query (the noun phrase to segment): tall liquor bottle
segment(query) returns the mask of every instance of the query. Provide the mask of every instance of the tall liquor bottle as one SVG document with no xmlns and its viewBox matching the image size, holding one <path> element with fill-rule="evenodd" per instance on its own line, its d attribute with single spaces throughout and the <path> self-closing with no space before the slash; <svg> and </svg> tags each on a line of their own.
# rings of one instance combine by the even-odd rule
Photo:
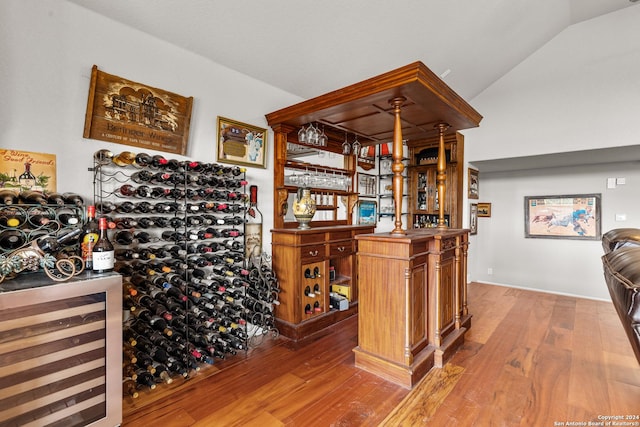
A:
<svg viewBox="0 0 640 427">
<path fill-rule="evenodd" d="M 257 197 L 258 189 L 257 185 L 251 185 L 249 191 L 250 191 L 248 216 L 247 217 L 247 222 L 245 225 L 245 253 L 247 258 L 256 257 L 260 256 L 262 251 L 262 230 L 263 216 L 257 205 L 258 203 Z"/>
<path fill-rule="evenodd" d="M 114 269 L 115 257 L 114 248 L 108 237 L 107 230 L 107 223 L 106 218 L 102 217 L 99 220 L 99 237 L 94 245 L 92 255 L 92 267 L 94 272 L 101 273 L 112 271 Z"/>
<path fill-rule="evenodd" d="M 81 256 L 85 265 L 85 269 L 89 270 L 93 270 L 93 248 L 99 237 L 100 230 L 96 218 L 96 208 L 93 204 L 87 207 L 87 219 L 82 229 L 82 233 L 80 237 Z"/>
<path fill-rule="evenodd" d="M 18 181 L 21 187 L 25 189 L 30 190 L 36 186 L 36 178 L 31 171 L 31 163 L 25 163 L 25 169 L 23 173 L 19 176 Z"/>
</svg>

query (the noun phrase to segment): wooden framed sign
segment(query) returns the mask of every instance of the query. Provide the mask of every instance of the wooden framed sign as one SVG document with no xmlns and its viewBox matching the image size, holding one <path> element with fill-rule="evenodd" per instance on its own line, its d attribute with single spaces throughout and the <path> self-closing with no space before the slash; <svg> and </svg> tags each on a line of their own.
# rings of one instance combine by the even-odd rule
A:
<svg viewBox="0 0 640 427">
<path fill-rule="evenodd" d="M 186 155 L 193 99 L 124 79 L 101 71 L 94 65 L 92 70 L 83 137 L 165 152 Z"/>
</svg>

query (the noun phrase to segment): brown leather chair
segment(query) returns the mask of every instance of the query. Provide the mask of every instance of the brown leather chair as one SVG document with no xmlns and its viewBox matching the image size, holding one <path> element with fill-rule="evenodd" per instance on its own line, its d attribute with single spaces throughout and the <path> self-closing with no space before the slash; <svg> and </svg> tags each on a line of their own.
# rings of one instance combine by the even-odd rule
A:
<svg viewBox="0 0 640 427">
<path fill-rule="evenodd" d="M 640 246 L 629 246 L 625 247 L 619 247 L 605 254 L 602 258 L 605 280 L 615 308 L 620 318 L 639 364 L 640 364 Z"/>
<path fill-rule="evenodd" d="M 617 228 L 609 231 L 602 236 L 602 243 L 605 253 L 609 253 L 611 251 L 621 247 L 640 246 L 640 229 L 636 228 Z"/>
</svg>

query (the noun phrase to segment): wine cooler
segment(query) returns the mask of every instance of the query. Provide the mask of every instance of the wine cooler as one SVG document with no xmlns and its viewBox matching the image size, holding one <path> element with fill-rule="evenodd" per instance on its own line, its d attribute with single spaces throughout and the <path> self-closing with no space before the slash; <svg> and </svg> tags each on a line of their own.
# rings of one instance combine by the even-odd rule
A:
<svg viewBox="0 0 640 427">
<path fill-rule="evenodd" d="M 114 156 L 105 149 L 94 154 L 95 202 L 98 217 L 105 217 L 110 225 L 110 238 L 115 248 L 115 270 L 123 276 L 123 392 L 125 400 L 134 399 L 159 388 L 163 384 L 186 378 L 208 366 L 244 351 L 266 335 L 277 336 L 272 308 L 278 304 L 279 286 L 270 266 L 265 263 L 249 263 L 244 244 L 249 201 L 245 171 L 238 167 L 194 161 L 183 161 L 139 153 L 121 153 Z"/>
<path fill-rule="evenodd" d="M 118 274 L 96 275 L 85 273 L 66 282 L 53 284 L 44 274 L 31 273 L 0 283 L 0 426 L 81 426 L 90 425 L 110 427 L 120 425 L 122 417 L 121 382 L 121 309 L 122 303 L 121 278 Z"/>
</svg>

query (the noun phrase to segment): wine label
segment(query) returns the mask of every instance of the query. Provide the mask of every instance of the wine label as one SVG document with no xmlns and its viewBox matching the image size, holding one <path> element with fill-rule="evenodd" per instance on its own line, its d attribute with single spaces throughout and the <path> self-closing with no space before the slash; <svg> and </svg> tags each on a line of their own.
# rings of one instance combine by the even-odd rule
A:
<svg viewBox="0 0 640 427">
<path fill-rule="evenodd" d="M 92 261 L 92 254 L 94 245 L 100 236 L 96 233 L 87 233 L 83 238 L 83 239 L 80 243 L 81 248 L 82 258 L 86 263 Z"/>
<path fill-rule="evenodd" d="M 97 271 L 110 270 L 114 269 L 115 259 L 115 255 L 113 249 L 112 251 L 94 252 L 92 254 L 93 270 Z"/>
</svg>

